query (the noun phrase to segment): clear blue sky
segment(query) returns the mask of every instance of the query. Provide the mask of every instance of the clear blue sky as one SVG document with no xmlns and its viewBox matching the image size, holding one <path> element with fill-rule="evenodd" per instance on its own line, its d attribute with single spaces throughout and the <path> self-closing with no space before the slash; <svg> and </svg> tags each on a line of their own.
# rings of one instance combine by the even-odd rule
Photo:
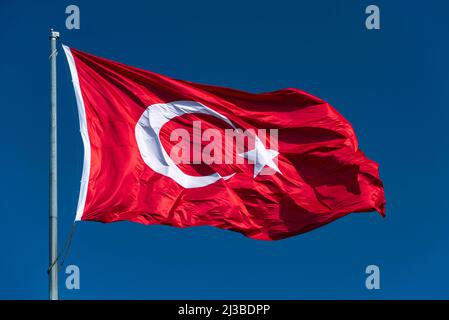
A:
<svg viewBox="0 0 449 320">
<path fill-rule="evenodd" d="M 48 28 L 60 30 L 64 44 L 101 56 L 177 78 L 259 92 L 288 87 L 297 87 L 327 100 L 354 125 L 363 152 L 379 163 L 387 200 L 387 218 L 383 219 L 376 213 L 353 214 L 312 232 L 277 242 L 256 241 L 232 232 L 206 227 L 180 229 L 164 226 L 145 226 L 126 222 L 111 224 L 84 222 L 79 224 L 67 264 L 77 264 L 81 270 L 81 290 L 71 291 L 64 288 L 65 274 L 60 272 L 60 296 L 65 299 L 240 298 L 304 299 L 315 298 L 449 298 L 449 199 L 447 192 L 449 173 L 448 103 L 449 99 L 449 45 L 447 41 L 448 1 L 354 1 L 334 0 L 298 1 L 75 1 L 81 11 L 81 30 L 65 30 L 65 9 L 70 1 L 0 1 L 0 76 L 2 118 L 0 132 L 2 138 L 0 200 L 0 298 L 47 299 L 48 227 L 49 55 Z M 75 98 L 65 57 L 61 51 L 58 58 L 59 144 L 59 205 L 60 247 L 64 241 L 75 215 L 83 155 Z M 366 6 L 373 3 L 381 8 L 381 31 L 366 31 L 364 24 Z M 381 290 L 374 292 L 365 289 L 365 266 L 375 264 L 381 268 Z"/>
</svg>

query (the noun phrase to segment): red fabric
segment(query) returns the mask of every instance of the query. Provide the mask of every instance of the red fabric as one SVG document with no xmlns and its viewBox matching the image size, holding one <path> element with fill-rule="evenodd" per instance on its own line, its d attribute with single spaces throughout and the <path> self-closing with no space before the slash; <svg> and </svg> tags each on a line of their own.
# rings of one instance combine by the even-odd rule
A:
<svg viewBox="0 0 449 320">
<path fill-rule="evenodd" d="M 378 165 L 365 157 L 359 149 L 354 131 L 348 121 L 326 102 L 301 90 L 290 88 L 272 92 L 256 94 L 220 87 L 178 80 L 71 49 L 78 74 L 85 110 L 91 150 L 90 172 L 85 206 L 81 220 L 108 222 L 127 220 L 145 224 L 160 224 L 182 227 L 207 225 L 239 232 L 254 239 L 269 240 L 281 239 L 314 229 L 352 212 L 377 211 L 384 216 L 385 204 L 383 186 L 378 174 Z M 135 128 L 137 122 L 147 107 L 156 103 L 166 103 L 179 100 L 190 100 L 199 102 L 227 117 L 239 128 L 279 128 L 278 164 L 281 174 L 253 176 L 253 164 L 213 165 L 182 165 L 182 171 L 202 175 L 217 172 L 223 175 L 236 172 L 235 176 L 225 181 L 221 180 L 205 187 L 185 189 L 170 178 L 157 173 L 144 163 L 136 143 Z M 206 116 L 189 115 L 166 126 L 163 131 L 200 119 L 212 127 L 227 128 L 226 124 Z M 162 137 L 165 149 L 170 147 L 166 138 Z"/>
</svg>

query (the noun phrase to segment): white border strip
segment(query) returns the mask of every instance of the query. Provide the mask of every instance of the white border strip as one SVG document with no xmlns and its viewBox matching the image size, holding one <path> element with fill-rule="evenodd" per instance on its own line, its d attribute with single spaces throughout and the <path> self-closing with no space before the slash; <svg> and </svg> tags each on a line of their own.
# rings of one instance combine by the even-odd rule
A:
<svg viewBox="0 0 449 320">
<path fill-rule="evenodd" d="M 84 147 L 84 158 L 82 175 L 80 189 L 78 204 L 76 214 L 75 221 L 80 221 L 84 212 L 85 203 L 86 201 L 89 178 L 90 171 L 91 151 L 90 142 L 88 133 L 86 117 L 85 108 L 76 67 L 75 62 L 69 47 L 62 45 L 67 58 L 72 78 L 72 80 L 76 97 L 78 112 L 79 116 L 80 130 Z"/>
</svg>

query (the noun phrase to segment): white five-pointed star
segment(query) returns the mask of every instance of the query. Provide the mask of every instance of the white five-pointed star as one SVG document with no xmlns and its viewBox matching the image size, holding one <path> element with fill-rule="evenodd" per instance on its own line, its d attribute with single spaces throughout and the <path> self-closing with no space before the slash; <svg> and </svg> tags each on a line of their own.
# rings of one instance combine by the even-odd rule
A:
<svg viewBox="0 0 449 320">
<path fill-rule="evenodd" d="M 254 178 L 258 175 L 265 166 L 268 166 L 278 172 L 282 174 L 275 162 L 273 160 L 279 153 L 278 151 L 271 149 L 266 149 L 264 145 L 260 139 L 256 137 L 255 141 L 255 145 L 253 150 L 239 154 L 239 156 L 246 158 L 254 164 Z"/>
</svg>

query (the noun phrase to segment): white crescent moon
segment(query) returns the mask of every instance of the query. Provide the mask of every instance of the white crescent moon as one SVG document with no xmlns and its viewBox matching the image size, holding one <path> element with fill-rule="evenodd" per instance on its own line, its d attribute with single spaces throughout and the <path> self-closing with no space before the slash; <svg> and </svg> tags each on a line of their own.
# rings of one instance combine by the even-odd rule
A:
<svg viewBox="0 0 449 320">
<path fill-rule="evenodd" d="M 150 168 L 156 172 L 172 179 L 184 188 L 194 188 L 203 187 L 211 184 L 220 179 L 226 180 L 232 177 L 234 174 L 222 177 L 220 174 L 216 173 L 206 176 L 194 176 L 184 173 L 173 161 L 162 146 L 159 136 L 161 128 L 169 121 L 175 117 L 191 113 L 198 113 L 211 115 L 224 121 L 232 127 L 236 128 L 228 118 L 198 102 L 192 101 L 174 101 L 176 102 L 154 104 L 148 107 L 141 116 L 135 128 L 135 134 L 138 147 L 141 155 L 144 161 Z"/>
</svg>

